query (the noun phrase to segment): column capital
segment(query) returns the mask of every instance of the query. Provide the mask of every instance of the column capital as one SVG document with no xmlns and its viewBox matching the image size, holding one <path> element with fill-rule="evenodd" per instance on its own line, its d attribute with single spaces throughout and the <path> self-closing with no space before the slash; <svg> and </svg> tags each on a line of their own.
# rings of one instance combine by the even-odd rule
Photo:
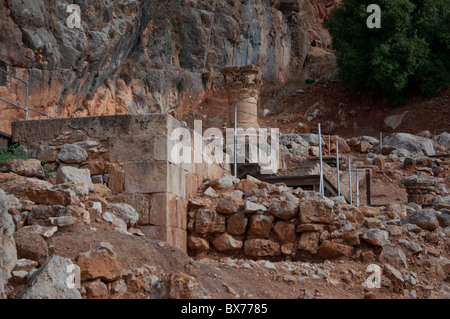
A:
<svg viewBox="0 0 450 319">
<path fill-rule="evenodd" d="M 259 97 L 260 90 L 262 82 L 261 71 L 259 68 L 253 65 L 248 65 L 246 66 L 240 66 L 228 67 L 224 68 L 221 72 L 224 78 L 223 83 L 228 95 L 230 105 L 249 98 L 253 98 L 257 101 Z"/>
</svg>

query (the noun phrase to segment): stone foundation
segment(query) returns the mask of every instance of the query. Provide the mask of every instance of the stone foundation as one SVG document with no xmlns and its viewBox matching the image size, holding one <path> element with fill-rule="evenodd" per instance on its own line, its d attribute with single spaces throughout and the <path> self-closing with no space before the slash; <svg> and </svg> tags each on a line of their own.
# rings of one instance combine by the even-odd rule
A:
<svg viewBox="0 0 450 319">
<path fill-rule="evenodd" d="M 103 183 L 111 189 L 112 195 L 108 200 L 112 202 L 122 202 L 132 205 L 140 215 L 138 223 L 146 234 L 152 238 L 164 241 L 175 247 L 186 251 L 187 206 L 189 199 L 196 195 L 198 188 L 204 179 L 215 179 L 221 177 L 227 167 L 215 164 L 199 163 L 188 163 L 178 164 L 173 162 L 170 157 L 171 148 L 176 142 L 171 137 L 172 131 L 182 125 L 170 115 L 160 114 L 131 115 L 14 122 L 13 126 L 13 141 L 23 143 L 31 148 L 34 156 L 56 171 L 59 167 L 67 165 L 89 169 L 94 183 Z M 65 144 L 76 145 L 70 148 L 80 151 L 80 158 L 69 163 L 61 155 L 61 150 Z"/>
</svg>

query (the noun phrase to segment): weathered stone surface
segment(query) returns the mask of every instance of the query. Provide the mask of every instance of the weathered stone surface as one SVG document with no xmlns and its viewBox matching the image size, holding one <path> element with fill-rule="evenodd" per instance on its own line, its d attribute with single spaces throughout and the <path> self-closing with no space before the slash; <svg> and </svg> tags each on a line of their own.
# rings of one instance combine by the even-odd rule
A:
<svg viewBox="0 0 450 319">
<path fill-rule="evenodd" d="M 274 219 L 274 217 L 269 215 L 255 214 L 250 217 L 250 226 L 248 234 L 251 236 L 253 236 L 268 239 L 270 234 Z"/>
<path fill-rule="evenodd" d="M 279 241 L 284 244 L 287 243 L 292 243 L 295 241 L 296 237 L 296 229 L 295 224 L 281 221 L 278 221 L 273 228 L 273 230 Z"/>
<path fill-rule="evenodd" d="M 72 217 L 72 218 L 66 219 L 69 223 L 73 217 L 77 220 L 73 221 L 80 224 L 86 223 L 84 224 L 90 224 L 90 215 L 89 211 L 88 211 L 83 208 L 79 206 L 77 206 L 71 205 L 66 207 L 59 212 L 57 217 Z"/>
<path fill-rule="evenodd" d="M 394 266 L 405 268 L 407 268 L 407 262 L 405 253 L 401 250 L 401 248 L 393 246 L 394 245 L 385 245 L 382 250 L 381 255 L 381 259 L 386 262 Z"/>
<path fill-rule="evenodd" d="M 58 153 L 58 149 L 56 147 L 48 146 L 40 146 L 37 151 L 37 158 L 39 161 L 54 162 L 56 161 Z"/>
<path fill-rule="evenodd" d="M 220 233 L 225 232 L 225 217 L 219 214 L 212 210 L 201 210 L 196 213 L 195 222 L 195 231 L 200 234 L 211 233 Z"/>
<path fill-rule="evenodd" d="M 81 147 L 77 145 L 71 144 L 65 144 L 60 151 L 58 155 L 58 159 L 63 162 L 65 163 L 72 164 L 77 164 L 82 163 L 87 160 L 88 156 L 87 152 Z"/>
<path fill-rule="evenodd" d="M 23 228 L 14 234 L 14 238 L 16 243 L 17 251 L 17 258 L 24 258 L 36 261 L 42 266 L 47 260 L 49 256 L 47 243 L 42 237 Z"/>
<path fill-rule="evenodd" d="M 116 294 L 124 294 L 126 291 L 127 293 L 127 287 L 126 282 L 122 279 L 121 279 L 114 281 L 111 285 L 111 291 Z"/>
<path fill-rule="evenodd" d="M 266 212 L 267 210 L 268 209 L 264 206 L 247 200 L 245 203 L 245 207 L 244 209 L 245 213 L 250 214 L 260 212 Z"/>
<path fill-rule="evenodd" d="M 248 219 L 245 215 L 241 213 L 239 213 L 232 215 L 228 220 L 227 229 L 228 233 L 232 234 L 233 235 L 240 235 L 245 234 L 248 223 Z"/>
<path fill-rule="evenodd" d="M 209 299 L 210 297 L 208 292 L 199 281 L 192 277 L 185 274 L 169 274 L 171 275 L 166 275 L 159 279 L 150 289 L 150 299 Z"/>
<path fill-rule="evenodd" d="M 100 280 L 95 280 L 91 282 L 89 282 L 86 286 L 85 284 L 86 294 L 88 299 L 107 299 L 109 294 L 108 293 L 108 287 Z"/>
<path fill-rule="evenodd" d="M 288 201 L 282 201 L 278 202 L 275 202 L 270 205 L 269 209 L 269 213 L 274 216 L 284 220 L 287 221 L 291 219 L 297 215 L 298 211 L 298 204 L 294 202 Z"/>
<path fill-rule="evenodd" d="M 210 246 L 208 241 L 202 238 L 194 236 L 189 236 L 188 241 L 188 246 L 189 250 L 201 252 L 203 251 L 207 251 L 208 250 Z"/>
<path fill-rule="evenodd" d="M 399 243 L 404 249 L 405 254 L 408 256 L 420 253 L 422 251 L 422 247 L 418 244 L 414 242 L 403 239 L 399 239 Z"/>
<path fill-rule="evenodd" d="M 53 226 L 48 226 L 35 225 L 31 226 L 26 226 L 22 228 L 32 233 L 34 233 L 41 236 L 45 238 L 49 238 L 55 234 L 57 232 L 58 228 L 59 227 Z"/>
<path fill-rule="evenodd" d="M 375 156 L 373 161 L 373 165 L 377 166 L 380 170 L 384 170 L 386 166 L 385 162 L 385 158 L 382 156 Z"/>
<path fill-rule="evenodd" d="M 11 276 L 11 272 L 14 268 L 16 264 L 17 258 L 16 244 L 13 236 L 15 228 L 12 218 L 8 213 L 8 208 L 6 204 L 6 196 L 3 190 L 0 188 L 0 300 L 5 298 L 4 290 L 4 286 L 8 280 Z"/>
<path fill-rule="evenodd" d="M 384 121 L 384 127 L 391 130 L 395 130 L 401 125 L 404 118 L 404 117 L 410 112 L 406 111 L 401 114 L 394 115 L 386 117 Z"/>
<path fill-rule="evenodd" d="M 61 228 L 66 227 L 68 227 L 74 225 L 78 220 L 76 217 L 72 216 L 60 216 L 58 217 L 51 217 L 49 218 L 50 224 Z"/>
<path fill-rule="evenodd" d="M 318 224 L 303 224 L 297 226 L 297 232 L 322 232 L 324 225 Z"/>
<path fill-rule="evenodd" d="M 419 157 L 426 156 L 435 155 L 435 153 L 432 141 L 429 139 L 405 133 L 395 133 L 390 135 L 383 139 L 383 148 L 390 149 L 406 149 L 414 155 Z"/>
<path fill-rule="evenodd" d="M 236 251 L 242 248 L 243 244 L 241 240 L 236 240 L 233 236 L 227 233 L 224 233 L 220 235 L 213 241 L 213 245 L 218 251 L 225 252 Z"/>
<path fill-rule="evenodd" d="M 60 205 L 64 206 L 73 205 L 79 202 L 79 199 L 75 192 L 68 187 L 68 185 L 63 184 L 57 185 L 50 188 L 36 190 L 30 190 L 25 193 L 28 199 L 38 204 L 45 205 Z"/>
<path fill-rule="evenodd" d="M 438 135 L 437 135 L 435 139 L 437 143 L 444 147 L 447 152 L 450 150 L 450 135 L 448 132 L 444 132 Z"/>
<path fill-rule="evenodd" d="M 110 188 L 113 195 L 119 194 L 123 192 L 124 191 L 125 179 L 125 175 L 124 170 L 121 166 L 117 165 L 110 164 L 109 167 L 109 172 L 108 187 Z"/>
<path fill-rule="evenodd" d="M 243 192 L 244 193 L 250 190 L 257 189 L 258 187 L 258 185 L 252 181 L 247 179 L 244 179 L 240 181 L 236 187 L 236 190 L 239 190 Z"/>
<path fill-rule="evenodd" d="M 435 212 L 435 215 L 438 221 L 440 226 L 443 228 L 449 227 L 450 225 L 450 210 L 446 209 L 439 212 Z"/>
<path fill-rule="evenodd" d="M 285 164 L 288 167 L 294 167 L 300 163 L 305 161 L 309 155 L 310 143 L 303 138 L 299 135 L 295 134 L 284 134 L 286 135 L 281 135 L 279 140 L 280 146 L 280 151 L 284 158 Z"/>
<path fill-rule="evenodd" d="M 345 216 L 347 221 L 354 222 L 358 223 L 358 224 L 362 223 L 364 216 L 360 211 L 359 209 L 352 205 L 346 204 L 338 204 L 337 209 L 335 205 L 335 213 L 338 214 L 343 213 Z"/>
<path fill-rule="evenodd" d="M 102 242 L 88 252 L 82 253 L 76 258 L 76 263 L 80 268 L 82 281 L 88 280 L 99 279 L 109 282 L 119 279 L 123 274 L 124 271 L 114 251 L 114 248 L 111 244 Z"/>
<path fill-rule="evenodd" d="M 298 247 L 300 250 L 304 250 L 309 252 L 312 254 L 316 254 L 319 247 L 319 242 L 320 234 L 317 232 L 305 232 L 301 234 L 299 242 Z"/>
<path fill-rule="evenodd" d="M 79 195 L 88 195 L 89 191 L 94 190 L 91 178 L 90 171 L 87 169 L 79 169 L 74 167 L 68 166 L 63 166 L 58 169 L 56 177 L 56 184 L 63 184 L 65 183 L 71 185 L 75 191 Z"/>
<path fill-rule="evenodd" d="M 210 182 L 210 186 L 216 190 L 223 190 L 221 191 L 227 190 L 234 189 L 234 185 L 232 177 L 223 177 Z"/>
<path fill-rule="evenodd" d="M 51 207 L 53 206 L 38 205 L 34 205 L 29 215 L 28 216 L 28 224 L 31 225 L 40 225 L 42 226 L 49 225 L 50 222 L 49 222 L 48 218 L 52 217 L 56 217 L 58 213 L 58 209 Z"/>
<path fill-rule="evenodd" d="M 389 243 L 389 234 L 387 231 L 375 229 L 371 229 L 366 231 L 365 231 L 362 238 L 367 242 L 372 245 L 375 246 L 382 247 Z"/>
<path fill-rule="evenodd" d="M 327 224 L 331 223 L 333 219 L 333 209 L 334 203 L 330 200 L 326 199 L 310 198 L 305 198 L 300 204 L 300 213 L 299 211 L 300 219 L 300 223 L 305 224 L 316 222 L 320 223 Z"/>
<path fill-rule="evenodd" d="M 152 214 L 159 210 L 163 211 L 169 199 L 165 194 L 156 194 L 152 195 L 144 194 L 122 194 L 109 197 L 109 201 L 115 203 L 123 203 L 127 204 L 131 206 L 135 209 L 139 216 L 138 225 L 148 225 L 152 223 Z"/>
<path fill-rule="evenodd" d="M 326 259 L 330 259 L 344 256 L 349 257 L 352 255 L 353 251 L 353 247 L 347 245 L 334 242 L 326 240 L 320 246 L 317 252 L 317 255 L 322 258 Z"/>
<path fill-rule="evenodd" d="M 410 223 L 414 224 L 426 230 L 430 231 L 434 230 L 438 227 L 438 223 L 434 214 L 421 211 L 417 211 L 412 213 L 407 216 L 407 222 Z"/>
<path fill-rule="evenodd" d="M 68 280 L 68 267 L 74 265 L 70 259 L 58 256 L 54 256 L 37 271 L 32 276 L 21 297 L 24 299 L 81 299 L 81 295 L 76 288 L 69 288 L 67 284 Z"/>
<path fill-rule="evenodd" d="M 26 271 L 27 273 L 34 269 L 38 268 L 39 263 L 35 261 L 28 259 L 18 259 L 15 268 L 14 266 L 14 270 L 19 271 Z"/>
<path fill-rule="evenodd" d="M 450 259 L 443 257 L 445 256 L 440 256 L 438 260 L 437 259 L 436 271 L 438 275 L 442 278 L 447 279 L 450 274 Z"/>
<path fill-rule="evenodd" d="M 360 242 L 359 237 L 357 232 L 353 226 L 350 222 L 345 222 L 345 224 L 340 228 L 334 231 L 330 234 L 330 238 L 342 238 L 348 243 L 355 246 L 360 245 Z"/>
<path fill-rule="evenodd" d="M 219 213 L 226 214 L 233 214 L 237 212 L 242 205 L 243 207 L 243 201 L 240 199 L 236 197 L 232 196 L 224 196 L 219 202 L 216 207 L 216 211 Z"/>
<path fill-rule="evenodd" d="M 46 190 L 54 186 L 51 183 L 41 180 L 34 178 L 29 178 L 20 176 L 14 173 L 0 173 L 0 186 L 7 194 L 11 194 L 17 197 L 23 197 L 23 195 L 30 191 Z"/>
<path fill-rule="evenodd" d="M 179 186 L 184 182 L 180 180 L 185 177 L 183 174 L 169 178 L 169 163 L 162 161 L 148 162 L 140 162 L 126 163 L 123 165 L 124 177 L 124 191 L 129 194 L 140 193 L 154 193 L 169 192 L 171 187 L 172 182 Z M 182 172 L 181 165 L 180 167 Z"/>
<path fill-rule="evenodd" d="M 121 232 L 126 233 L 127 231 L 127 224 L 121 219 L 117 217 L 111 213 L 107 212 L 106 212 L 102 214 L 102 219 L 109 222 L 113 225 L 114 225 L 116 230 Z"/>
<path fill-rule="evenodd" d="M 219 195 L 212 187 L 208 187 L 205 191 L 204 194 L 210 197 L 214 198 L 218 198 L 219 196 Z"/>
<path fill-rule="evenodd" d="M 254 257 L 272 257 L 281 255 L 281 250 L 279 244 L 271 240 L 261 239 L 247 239 L 244 244 L 244 252 L 247 256 Z"/>
<path fill-rule="evenodd" d="M 130 205 L 122 203 L 109 203 L 107 208 L 107 212 L 108 212 L 123 220 L 127 225 L 131 227 L 135 226 L 137 222 L 139 219 L 139 215 L 134 208 Z"/>
<path fill-rule="evenodd" d="M 22 176 L 30 177 L 34 177 L 42 179 L 45 178 L 45 173 L 40 161 L 35 159 L 22 160 L 20 159 L 15 159 L 10 163 L 6 164 L 8 171 L 15 173 Z"/>
<path fill-rule="evenodd" d="M 400 286 L 404 283 L 404 280 L 402 275 L 400 271 L 399 271 L 394 267 L 388 264 L 385 264 L 384 267 L 384 272 L 385 276 L 391 280 L 395 286 L 399 287 Z"/>
</svg>

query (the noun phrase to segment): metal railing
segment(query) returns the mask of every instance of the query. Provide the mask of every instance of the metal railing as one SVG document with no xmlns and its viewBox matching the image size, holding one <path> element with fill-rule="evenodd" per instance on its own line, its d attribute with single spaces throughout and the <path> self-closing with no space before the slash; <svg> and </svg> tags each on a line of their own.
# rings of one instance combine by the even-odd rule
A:
<svg viewBox="0 0 450 319">
<path fill-rule="evenodd" d="M 29 111 L 31 111 L 42 115 L 47 117 L 47 119 L 53 119 L 53 118 L 49 116 L 49 115 L 34 109 L 30 108 L 28 105 L 29 87 L 29 83 L 26 81 L 0 68 L 0 72 L 2 72 L 25 84 L 26 86 L 26 103 L 25 107 L 23 107 L 13 102 L 0 97 L 0 100 L 10 104 L 21 109 L 25 111 L 26 115 L 26 119 L 28 122 L 29 118 Z"/>
</svg>

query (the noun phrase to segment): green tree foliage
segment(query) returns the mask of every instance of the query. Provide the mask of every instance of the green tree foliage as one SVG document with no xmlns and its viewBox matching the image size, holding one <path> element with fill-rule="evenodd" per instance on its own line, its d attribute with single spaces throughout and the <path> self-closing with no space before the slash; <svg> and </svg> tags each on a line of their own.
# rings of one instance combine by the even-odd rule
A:
<svg viewBox="0 0 450 319">
<path fill-rule="evenodd" d="M 419 92 L 428 97 L 435 96 L 439 89 L 447 88 L 450 84 L 450 0 L 376 0 L 344 0 L 342 5 L 335 11 L 326 25 L 333 39 L 333 46 L 336 51 L 340 78 L 351 88 L 363 89 L 385 98 L 392 104 L 396 105 L 404 103 L 406 96 L 413 92 Z M 366 22 L 371 13 L 367 13 L 367 7 L 373 3 L 379 4 L 381 11 L 381 28 L 368 28 Z"/>
</svg>

